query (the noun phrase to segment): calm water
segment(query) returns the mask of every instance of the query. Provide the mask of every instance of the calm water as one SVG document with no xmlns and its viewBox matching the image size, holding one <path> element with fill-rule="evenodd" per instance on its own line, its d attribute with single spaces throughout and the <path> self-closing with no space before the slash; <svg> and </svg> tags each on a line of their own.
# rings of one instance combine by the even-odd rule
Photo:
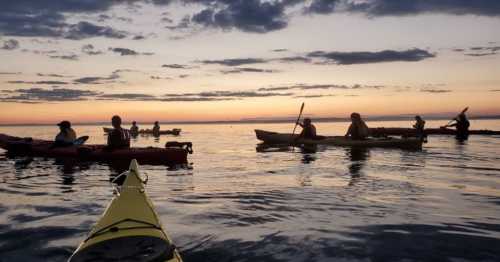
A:
<svg viewBox="0 0 500 262">
<path fill-rule="evenodd" d="M 305 153 L 298 149 L 282 149 L 263 152 L 256 152 L 255 128 L 289 132 L 294 127 L 289 124 L 239 124 L 235 125 L 192 125 L 162 126 L 166 128 L 180 127 L 184 131 L 177 141 L 193 141 L 195 153 L 189 156 L 193 169 L 168 170 L 164 167 L 143 166 L 142 171 L 149 176 L 147 190 L 155 205 L 162 222 L 187 262 L 192 261 L 500 261 L 500 137 L 473 136 L 464 144 L 457 143 L 452 137 L 432 136 L 422 151 L 410 151 L 381 149 L 359 150 L 320 147 L 317 153 Z M 97 220 L 112 197 L 112 185 L 110 181 L 119 171 L 102 164 L 61 162 L 53 159 L 35 158 L 32 162 L 7 158 L 0 148 L 0 261 L 65 261 Z M 51 139 L 58 130 L 55 126 L 41 127 L 0 127 L 0 133 Z M 75 126 L 78 135 L 91 135 L 91 143 L 102 143 L 105 139 L 99 126 Z M 348 123 L 318 123 L 317 128 L 320 134 L 342 134 Z M 173 137 L 164 136 L 158 141 L 152 138 L 139 138 L 133 145 L 161 146 Z M 473 128 L 500 129 L 500 121 L 472 121 Z M 368 123 L 372 126 L 408 126 L 407 122 Z M 444 123 L 430 121 L 427 126 L 437 126 Z"/>
</svg>

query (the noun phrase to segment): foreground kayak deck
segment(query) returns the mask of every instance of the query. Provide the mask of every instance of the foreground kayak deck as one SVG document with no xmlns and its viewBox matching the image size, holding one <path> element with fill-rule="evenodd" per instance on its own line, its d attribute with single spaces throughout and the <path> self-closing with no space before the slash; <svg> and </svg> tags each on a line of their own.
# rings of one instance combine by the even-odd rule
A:
<svg viewBox="0 0 500 262">
<path fill-rule="evenodd" d="M 257 138 L 267 144 L 283 144 L 298 145 L 302 144 L 309 145 L 327 145 L 336 146 L 359 147 L 380 147 L 397 148 L 420 149 L 422 146 L 422 140 L 418 138 L 407 138 L 403 139 L 395 138 L 371 138 L 363 140 L 354 140 L 340 136 L 318 136 L 318 139 L 297 139 L 298 135 L 272 132 L 261 130 L 255 130 Z"/>
<path fill-rule="evenodd" d="M 78 247 L 69 260 L 71 262 L 100 261 L 138 261 L 149 262 L 158 261 L 181 262 L 182 260 L 176 247 L 166 233 L 160 222 L 157 214 L 154 209 L 153 204 L 145 192 L 144 183 L 139 174 L 137 161 L 133 160 L 130 165 L 130 170 L 122 175 L 126 176 L 119 192 L 112 200 L 102 216 L 98 221 L 90 232 L 88 236 Z"/>
<path fill-rule="evenodd" d="M 376 128 L 370 128 L 370 133 L 374 136 L 394 135 L 395 136 L 404 136 L 402 135 L 409 136 L 416 135 L 416 130 L 412 128 L 404 128 L 378 127 Z M 427 128 L 424 132 L 428 135 L 456 135 L 456 130 L 447 128 Z M 469 135 L 500 135 L 500 131 L 488 130 L 469 130 Z"/>
<path fill-rule="evenodd" d="M 89 145 L 52 148 L 53 141 L 39 140 L 35 139 L 31 140 L 23 138 L 0 134 L 0 148 L 7 150 L 10 155 L 17 156 L 27 156 L 76 158 L 77 159 L 101 162 L 124 162 L 129 163 L 132 159 L 136 159 L 140 164 L 155 165 L 166 165 L 187 164 L 187 149 L 174 147 L 170 148 L 155 148 L 151 147 L 143 148 L 129 148 L 123 149 L 107 150 L 104 145 Z"/>
</svg>

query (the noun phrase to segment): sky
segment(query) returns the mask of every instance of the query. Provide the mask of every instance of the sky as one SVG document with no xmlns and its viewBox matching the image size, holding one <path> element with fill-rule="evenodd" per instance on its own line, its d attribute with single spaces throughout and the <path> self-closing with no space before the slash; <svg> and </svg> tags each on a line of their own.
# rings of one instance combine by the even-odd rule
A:
<svg viewBox="0 0 500 262">
<path fill-rule="evenodd" d="M 297 114 L 302 102 L 306 104 L 304 112 L 312 117 L 345 117 L 355 111 L 367 116 L 411 114 L 423 115 L 458 112 L 468 105 L 471 115 L 500 115 L 500 0 L 308 0 L 2 0 L 0 7 L 0 123 L 54 123 L 64 119 L 74 122 L 105 122 L 117 113 L 126 121 L 218 121 L 256 118 L 289 117 Z"/>
</svg>

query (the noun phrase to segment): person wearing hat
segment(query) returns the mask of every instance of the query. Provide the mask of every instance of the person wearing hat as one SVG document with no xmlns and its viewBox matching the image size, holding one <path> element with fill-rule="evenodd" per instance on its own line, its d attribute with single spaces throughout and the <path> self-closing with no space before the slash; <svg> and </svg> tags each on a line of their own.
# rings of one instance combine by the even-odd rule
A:
<svg viewBox="0 0 500 262">
<path fill-rule="evenodd" d="M 349 137 L 354 140 L 361 140 L 366 139 L 367 136 L 368 138 L 369 133 L 369 129 L 365 122 L 362 119 L 360 114 L 355 112 L 353 113 L 352 113 L 350 117 L 351 119 L 351 123 L 345 136 L 347 138 Z"/>
<path fill-rule="evenodd" d="M 130 134 L 128 130 L 122 128 L 121 125 L 122 121 L 120 117 L 116 115 L 112 117 L 112 125 L 114 128 L 108 135 L 107 145 L 107 149 L 113 149 L 130 148 Z"/>
<path fill-rule="evenodd" d="M 302 127 L 303 129 L 298 138 L 315 139 L 317 135 L 315 126 L 311 123 L 311 119 L 309 118 L 304 118 L 304 119 L 303 123 L 297 122 L 296 124 Z"/>
<path fill-rule="evenodd" d="M 71 127 L 71 123 L 68 121 L 64 120 L 57 124 L 60 128 L 60 132 L 56 135 L 55 140 L 55 145 L 60 146 L 68 146 L 73 145 L 73 143 L 76 139 L 76 133 Z"/>
</svg>

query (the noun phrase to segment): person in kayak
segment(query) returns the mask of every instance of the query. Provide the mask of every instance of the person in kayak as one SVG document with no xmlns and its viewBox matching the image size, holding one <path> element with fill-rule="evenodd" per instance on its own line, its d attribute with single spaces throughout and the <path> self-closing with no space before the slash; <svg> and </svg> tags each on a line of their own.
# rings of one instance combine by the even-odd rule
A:
<svg viewBox="0 0 500 262">
<path fill-rule="evenodd" d="M 362 119 L 360 114 L 355 112 L 351 114 L 351 123 L 345 136 L 347 138 L 349 137 L 354 140 L 362 140 L 367 138 L 369 134 L 369 129 L 365 122 Z"/>
<path fill-rule="evenodd" d="M 464 112 L 460 114 L 454 119 L 455 123 L 445 126 L 446 127 L 455 127 L 456 129 L 456 138 L 460 140 L 467 140 L 469 135 L 469 131 L 470 123 L 467 118 Z"/>
<path fill-rule="evenodd" d="M 57 124 L 59 126 L 60 132 L 56 135 L 55 140 L 54 146 L 58 147 L 65 146 L 69 146 L 73 145 L 73 144 L 76 139 L 76 133 L 71 127 L 71 123 L 68 121 L 64 120 Z"/>
<path fill-rule="evenodd" d="M 154 136 L 159 136 L 160 134 L 160 129 L 159 122 L 157 121 L 155 121 L 154 124 L 152 131 Z"/>
<path fill-rule="evenodd" d="M 421 118 L 422 117 L 418 115 L 416 116 L 415 117 L 416 123 L 412 126 L 415 128 L 416 132 L 416 136 L 419 137 L 423 138 L 426 137 L 424 130 L 426 122 Z"/>
<path fill-rule="evenodd" d="M 130 148 L 130 134 L 128 130 L 122 128 L 121 125 L 122 120 L 121 119 L 118 115 L 116 115 L 112 117 L 112 126 L 115 128 L 108 134 L 107 145 L 107 149 L 111 149 Z"/>
<path fill-rule="evenodd" d="M 139 129 L 135 120 L 134 122 L 133 120 L 132 125 L 130 129 L 130 135 L 134 137 L 138 136 L 139 132 Z"/>
<path fill-rule="evenodd" d="M 302 127 L 303 129 L 298 138 L 315 139 L 317 135 L 315 126 L 311 123 L 311 119 L 309 118 L 304 118 L 304 119 L 303 123 L 297 122 L 296 124 Z"/>
</svg>

